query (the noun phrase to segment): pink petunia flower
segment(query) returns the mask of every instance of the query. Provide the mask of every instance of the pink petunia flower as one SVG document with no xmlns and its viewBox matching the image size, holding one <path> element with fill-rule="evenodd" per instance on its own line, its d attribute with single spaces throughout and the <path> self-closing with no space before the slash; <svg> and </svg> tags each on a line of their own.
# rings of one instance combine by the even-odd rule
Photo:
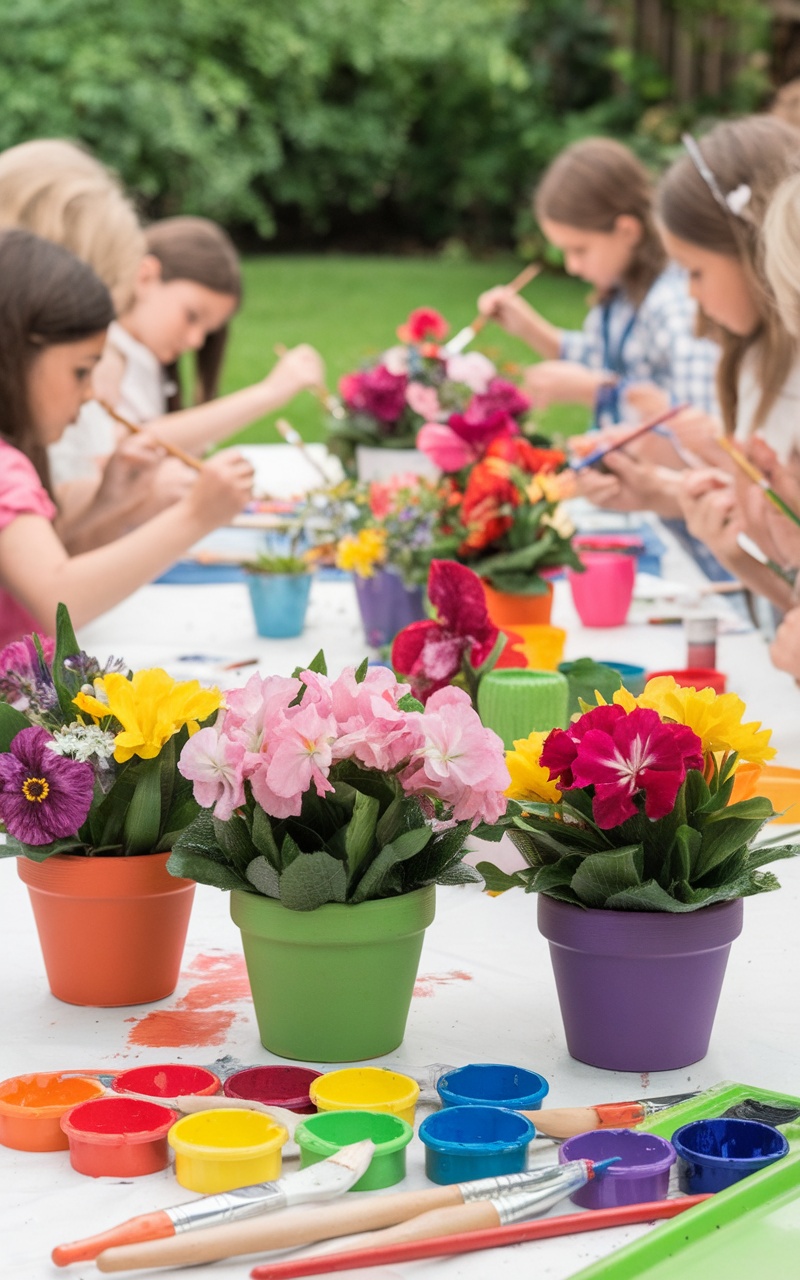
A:
<svg viewBox="0 0 800 1280">
<path fill-rule="evenodd" d="M 477 461 L 480 455 L 479 450 L 455 432 L 451 426 L 435 422 L 426 422 L 418 432 L 416 442 L 418 449 L 426 455 L 440 471 L 449 473 L 461 470 Z"/>
<path fill-rule="evenodd" d="M 336 723 L 332 716 L 322 716 L 313 703 L 307 706 L 302 703 L 296 708 L 290 708 L 281 727 L 280 743 L 272 755 L 264 780 L 270 793 L 286 803 L 282 807 L 289 811 L 274 816 L 298 816 L 301 810 L 303 794 L 313 785 L 320 798 L 334 789 L 327 776 L 332 762 L 332 746 L 336 738 Z M 252 782 L 254 794 L 256 794 L 255 777 Z M 267 811 L 274 813 L 274 806 Z"/>
<path fill-rule="evenodd" d="M 12 740 L 8 751 L 0 755 L 0 818 L 10 835 L 25 845 L 39 846 L 76 835 L 87 817 L 92 804 L 95 777 L 92 765 L 60 755 L 48 748 L 53 738 L 45 729 L 36 726 L 22 729 Z"/>
<path fill-rule="evenodd" d="M 242 740 L 237 741 L 220 732 L 218 726 L 209 726 L 200 730 L 186 742 L 178 762 L 178 770 L 183 777 L 192 780 L 194 799 L 204 808 L 213 808 L 216 817 L 226 822 L 245 801 L 244 780 L 244 766 L 245 746 Z"/>
<path fill-rule="evenodd" d="M 425 737 L 424 748 L 417 758 L 413 759 L 401 779 L 406 790 L 434 797 L 452 809 L 452 817 L 457 821 L 471 819 L 474 827 L 481 821 L 494 822 L 506 811 L 505 791 L 511 781 L 505 761 L 502 741 L 493 731 L 484 727 L 465 692 L 454 687 L 437 691 L 429 698 L 425 712 L 420 717 Z"/>
<path fill-rule="evenodd" d="M 426 386 L 418 382 L 411 381 L 406 388 L 406 402 L 413 411 L 426 420 L 435 420 L 444 412 L 434 388 Z"/>
<path fill-rule="evenodd" d="M 474 393 L 481 394 L 485 393 L 496 373 L 495 367 L 491 360 L 480 352 L 466 352 L 449 357 L 446 366 L 446 374 L 448 379 L 468 386 Z"/>
</svg>

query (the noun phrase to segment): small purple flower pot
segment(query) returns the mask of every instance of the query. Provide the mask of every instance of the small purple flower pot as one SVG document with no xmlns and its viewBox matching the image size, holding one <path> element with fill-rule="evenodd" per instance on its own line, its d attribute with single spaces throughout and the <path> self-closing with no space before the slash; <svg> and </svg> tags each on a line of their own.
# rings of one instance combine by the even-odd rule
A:
<svg viewBox="0 0 800 1280">
<path fill-rule="evenodd" d="M 567 1139 L 559 1147 L 558 1158 L 560 1164 L 583 1159 L 599 1161 L 619 1156 L 618 1162 L 612 1165 L 599 1177 L 588 1182 L 570 1197 L 575 1204 L 587 1209 L 604 1209 L 665 1199 L 668 1193 L 670 1169 L 677 1159 L 672 1143 L 651 1134 L 624 1129 L 593 1130 Z"/>
<path fill-rule="evenodd" d="M 391 642 L 398 632 L 411 623 L 426 618 L 424 589 L 420 587 L 407 587 L 399 575 L 389 570 L 378 570 L 372 578 L 364 578 L 354 575 L 355 589 L 367 643 L 376 649 Z"/>
</svg>

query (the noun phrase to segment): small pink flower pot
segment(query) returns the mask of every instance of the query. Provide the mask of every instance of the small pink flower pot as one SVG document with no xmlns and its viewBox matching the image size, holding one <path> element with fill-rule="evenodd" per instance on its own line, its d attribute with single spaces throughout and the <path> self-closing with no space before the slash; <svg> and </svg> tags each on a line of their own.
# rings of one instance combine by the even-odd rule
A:
<svg viewBox="0 0 800 1280">
<path fill-rule="evenodd" d="M 616 627 L 625 623 L 632 598 L 636 572 L 636 560 L 633 556 L 618 552 L 581 549 L 578 555 L 585 571 L 581 573 L 568 569 L 567 574 L 575 607 L 584 626 L 591 627 Z"/>
</svg>

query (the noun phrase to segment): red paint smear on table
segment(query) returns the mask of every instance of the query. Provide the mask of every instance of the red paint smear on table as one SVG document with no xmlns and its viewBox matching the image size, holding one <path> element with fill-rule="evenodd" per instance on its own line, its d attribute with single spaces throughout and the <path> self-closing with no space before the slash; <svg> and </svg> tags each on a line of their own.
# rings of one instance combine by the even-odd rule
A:
<svg viewBox="0 0 800 1280">
<path fill-rule="evenodd" d="M 472 981 L 474 976 L 462 970 L 452 970 L 445 974 L 436 974 L 420 975 L 415 984 L 413 994 L 416 997 L 426 998 L 434 995 L 438 987 L 451 984 L 460 981 Z"/>
<path fill-rule="evenodd" d="M 128 1037 L 128 1044 L 152 1047 L 221 1045 L 225 1043 L 226 1034 L 237 1016 L 236 1010 L 218 1008 L 251 998 L 244 958 L 239 954 L 198 955 L 187 972 L 200 978 L 172 1008 L 155 1010 L 138 1019 L 132 1019 L 133 1025 Z"/>
</svg>

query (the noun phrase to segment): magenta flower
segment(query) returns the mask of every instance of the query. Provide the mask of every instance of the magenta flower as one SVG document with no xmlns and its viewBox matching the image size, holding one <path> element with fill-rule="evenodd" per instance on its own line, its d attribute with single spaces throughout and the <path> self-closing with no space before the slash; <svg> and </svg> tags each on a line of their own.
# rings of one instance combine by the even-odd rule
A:
<svg viewBox="0 0 800 1280">
<path fill-rule="evenodd" d="M 516 419 L 530 408 L 530 400 L 512 383 L 499 377 L 493 377 L 489 383 L 485 392 L 474 396 L 468 408 L 468 415 L 474 420 L 485 419 L 496 413 L 502 413 Z"/>
<path fill-rule="evenodd" d="M 339 389 L 346 406 L 352 411 L 366 413 L 387 424 L 394 423 L 401 417 L 406 405 L 406 393 L 408 378 L 406 374 L 393 374 L 382 364 L 373 369 L 345 376 L 340 380 Z"/>
<path fill-rule="evenodd" d="M 35 644 L 33 635 L 26 635 L 21 640 L 12 642 L 0 651 L 0 698 L 21 711 L 28 711 L 41 714 L 54 709 L 59 704 L 49 665 L 54 657 L 55 641 L 50 637 L 40 637 L 44 661 L 40 657 Z"/>
<path fill-rule="evenodd" d="M 516 436 L 519 432 L 519 428 L 515 420 L 508 414 L 501 410 L 486 414 L 474 411 L 473 406 L 480 397 L 474 397 L 464 414 L 451 414 L 447 421 L 447 426 L 460 440 L 480 454 L 495 440 Z"/>
<path fill-rule="evenodd" d="M 663 722 L 653 709 L 635 708 L 627 713 L 618 705 L 595 708 L 582 717 L 566 731 L 554 731 L 545 742 L 540 759 L 562 790 L 594 787 L 592 807 L 595 821 L 603 830 L 616 827 L 637 813 L 636 797 L 643 793 L 646 816 L 652 820 L 664 817 L 673 810 L 678 792 L 689 769 L 703 769 L 702 743 L 688 726 Z"/>
<path fill-rule="evenodd" d="M 452 427 L 446 424 L 434 422 L 426 422 L 418 432 L 416 442 L 417 448 L 429 458 L 438 469 L 446 473 L 459 471 L 477 461 L 480 455 L 479 450 L 454 431 Z"/>
<path fill-rule="evenodd" d="M 89 813 L 94 792 L 94 772 L 90 764 L 59 755 L 48 748 L 53 737 L 42 728 L 34 726 L 21 730 L 12 741 L 8 752 L 0 755 L 0 818 L 11 835 L 23 844 L 35 846 L 46 845 L 57 839 L 75 836 Z"/>
<path fill-rule="evenodd" d="M 415 696 L 424 701 L 437 690 L 446 687 L 460 670 L 465 655 L 473 669 L 480 667 L 491 654 L 500 633 L 488 616 L 484 591 L 479 578 L 473 571 L 454 561 L 432 560 L 429 573 L 428 594 L 438 619 L 411 623 L 396 636 L 392 649 L 392 666 L 408 678 Z"/>
</svg>

